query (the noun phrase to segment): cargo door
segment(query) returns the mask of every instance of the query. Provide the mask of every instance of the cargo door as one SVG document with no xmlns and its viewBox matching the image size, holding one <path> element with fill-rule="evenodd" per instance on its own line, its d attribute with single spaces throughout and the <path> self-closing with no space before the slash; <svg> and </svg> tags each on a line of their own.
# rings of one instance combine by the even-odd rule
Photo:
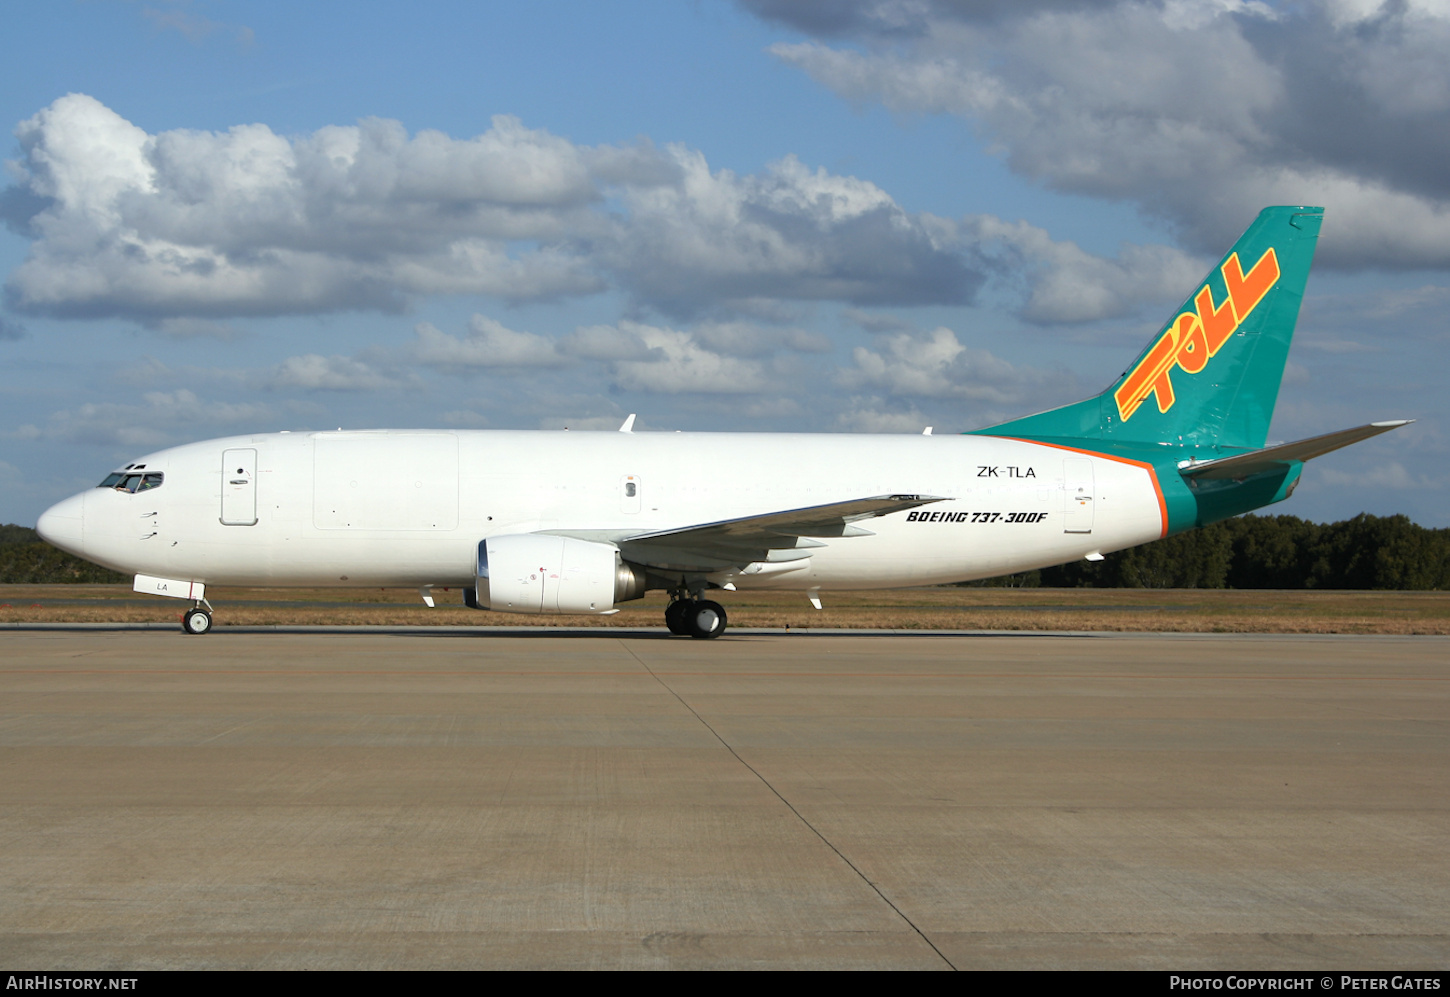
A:
<svg viewBox="0 0 1450 997">
<path fill-rule="evenodd" d="M 451 531 L 457 527 L 460 513 L 458 438 L 451 433 L 351 432 L 314 435 L 313 526 L 323 530 L 415 531 Z"/>
<path fill-rule="evenodd" d="M 257 454 L 256 449 L 230 449 L 223 452 L 221 507 L 220 522 L 225 525 L 240 526 L 249 526 L 257 524 L 256 468 Z"/>
<path fill-rule="evenodd" d="M 1065 458 L 1064 462 L 1064 533 L 1089 534 L 1093 531 L 1094 517 L 1094 479 L 1093 462 L 1085 458 Z"/>
</svg>

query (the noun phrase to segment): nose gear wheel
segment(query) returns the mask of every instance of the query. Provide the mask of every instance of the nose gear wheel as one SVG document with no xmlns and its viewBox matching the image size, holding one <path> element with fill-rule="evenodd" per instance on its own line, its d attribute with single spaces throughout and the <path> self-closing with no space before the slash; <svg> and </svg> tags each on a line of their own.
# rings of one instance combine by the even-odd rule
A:
<svg viewBox="0 0 1450 997">
<path fill-rule="evenodd" d="M 184 633 L 191 635 L 202 635 L 208 633 L 212 628 L 212 615 L 206 609 L 199 607 L 194 607 L 186 612 L 182 618 L 182 628 Z"/>
</svg>

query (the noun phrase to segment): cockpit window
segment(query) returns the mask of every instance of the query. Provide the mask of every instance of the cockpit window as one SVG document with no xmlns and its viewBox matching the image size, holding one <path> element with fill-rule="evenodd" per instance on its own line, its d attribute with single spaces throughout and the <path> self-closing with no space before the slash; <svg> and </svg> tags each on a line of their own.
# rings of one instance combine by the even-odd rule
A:
<svg viewBox="0 0 1450 997">
<path fill-rule="evenodd" d="M 98 487 L 107 488 L 132 493 L 151 490 L 161 486 L 165 476 L 159 472 L 153 472 L 144 474 L 117 472 L 108 475 Z"/>
</svg>

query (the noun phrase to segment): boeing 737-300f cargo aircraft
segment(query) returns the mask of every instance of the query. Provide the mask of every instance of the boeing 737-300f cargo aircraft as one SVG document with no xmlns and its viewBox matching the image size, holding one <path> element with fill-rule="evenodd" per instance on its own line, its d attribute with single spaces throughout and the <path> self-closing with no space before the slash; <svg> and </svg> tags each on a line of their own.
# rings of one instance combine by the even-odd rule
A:
<svg viewBox="0 0 1450 997">
<path fill-rule="evenodd" d="M 1114 386 L 1089 400 L 963 435 L 884 436 L 632 432 L 632 415 L 621 432 L 379 430 L 251 435 L 185 445 L 142 457 L 42 514 L 37 529 L 54 546 L 135 577 L 135 590 L 191 601 L 182 629 L 205 634 L 213 623 L 206 585 L 416 586 L 430 606 L 432 586 L 460 586 L 471 607 L 518 613 L 605 614 L 655 588 L 673 595 L 664 617 L 671 632 L 707 638 L 724 632 L 727 612 L 706 592 L 749 588 L 801 590 L 817 605 L 820 591 L 946 583 L 998 575 L 1100 556 L 1281 501 L 1293 492 L 1306 460 L 1406 423 L 1381 422 L 1284 445 L 1264 446 L 1322 218 L 1320 207 L 1271 207 L 1263 212 Z"/>
</svg>

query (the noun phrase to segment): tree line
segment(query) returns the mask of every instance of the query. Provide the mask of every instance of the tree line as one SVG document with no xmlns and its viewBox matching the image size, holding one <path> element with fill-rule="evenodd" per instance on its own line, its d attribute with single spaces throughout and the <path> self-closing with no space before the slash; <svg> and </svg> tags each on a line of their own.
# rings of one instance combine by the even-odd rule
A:
<svg viewBox="0 0 1450 997">
<path fill-rule="evenodd" d="M 1017 587 L 1347 589 L 1427 590 L 1450 588 L 1450 529 L 1428 529 L 1401 515 L 1384 517 L 1362 514 L 1348 520 L 1323 525 L 1291 516 L 1243 516 L 1108 555 L 1100 562 L 1084 561 L 967 584 Z M 129 577 L 76 558 L 42 542 L 32 528 L 5 524 L 0 527 L 0 584 L 127 583 Z"/>
<path fill-rule="evenodd" d="M 81 583 L 103 584 L 130 583 L 131 577 L 104 568 L 68 554 L 42 541 L 33 529 L 12 524 L 0 525 L 0 584 L 48 584 Z"/>
<path fill-rule="evenodd" d="M 1270 516 L 1245 515 L 1108 555 L 1101 562 L 1075 561 L 1064 565 L 973 583 L 997 586 L 1044 587 L 1419 590 L 1450 589 L 1450 529 L 1429 529 L 1416 524 L 1403 514 L 1384 517 L 1362 514 L 1348 520 L 1323 524 L 1288 515 Z"/>
</svg>

